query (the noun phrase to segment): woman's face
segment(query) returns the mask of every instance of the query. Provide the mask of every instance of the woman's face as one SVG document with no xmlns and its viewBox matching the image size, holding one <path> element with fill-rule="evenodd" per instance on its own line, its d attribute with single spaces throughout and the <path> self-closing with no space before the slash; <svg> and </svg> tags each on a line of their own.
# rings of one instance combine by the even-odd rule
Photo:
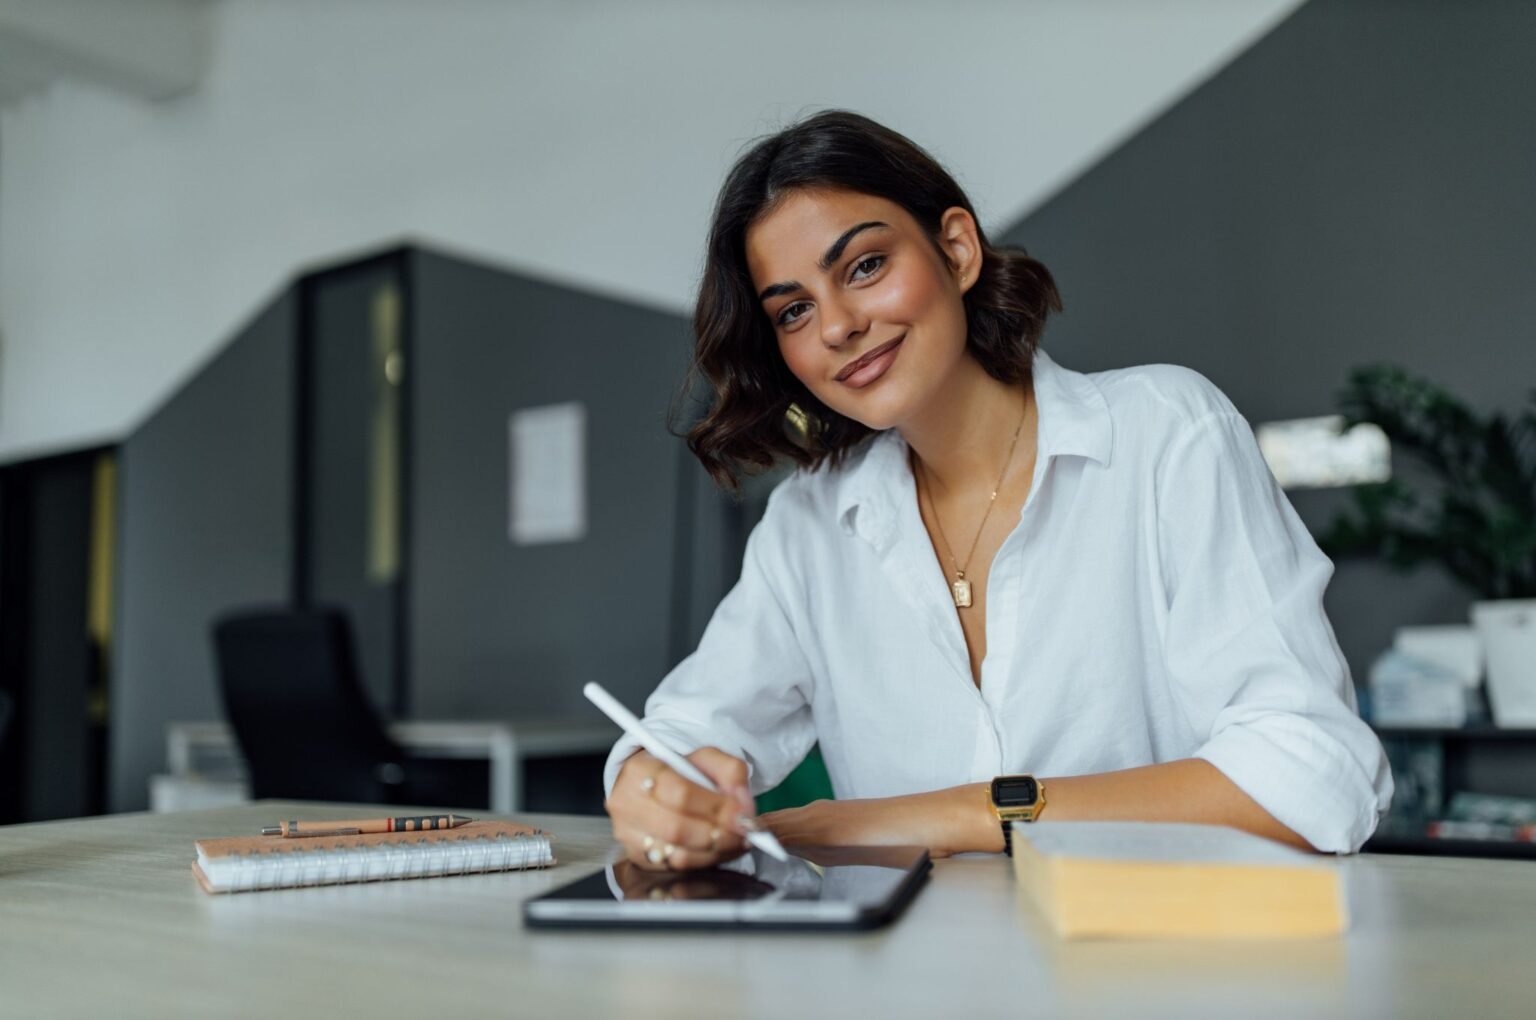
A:
<svg viewBox="0 0 1536 1020">
<path fill-rule="evenodd" d="M 747 230 L 746 242 L 748 268 L 788 369 L 826 406 L 875 430 L 896 427 L 925 412 L 966 355 L 967 328 L 962 295 L 977 277 L 981 256 L 973 217 L 959 206 L 945 212 L 938 241 L 956 265 L 949 268 L 924 230 L 902 207 L 884 198 L 843 190 L 799 190 L 791 193 Z"/>
</svg>

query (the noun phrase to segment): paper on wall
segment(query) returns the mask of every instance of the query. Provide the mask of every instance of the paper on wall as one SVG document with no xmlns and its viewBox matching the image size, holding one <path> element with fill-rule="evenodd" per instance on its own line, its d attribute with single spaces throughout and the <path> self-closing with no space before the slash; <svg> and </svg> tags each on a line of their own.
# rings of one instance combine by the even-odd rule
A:
<svg viewBox="0 0 1536 1020">
<path fill-rule="evenodd" d="M 587 528 L 585 470 L 586 413 L 583 404 L 570 402 L 514 411 L 509 419 L 510 495 L 509 535 L 513 543 L 523 545 L 576 541 L 584 538 Z"/>
</svg>

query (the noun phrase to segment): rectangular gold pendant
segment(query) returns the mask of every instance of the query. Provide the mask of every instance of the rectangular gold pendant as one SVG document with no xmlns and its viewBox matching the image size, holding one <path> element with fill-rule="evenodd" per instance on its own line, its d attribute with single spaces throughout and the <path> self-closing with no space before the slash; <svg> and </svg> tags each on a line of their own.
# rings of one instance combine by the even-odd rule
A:
<svg viewBox="0 0 1536 1020">
<path fill-rule="evenodd" d="M 969 608 L 972 604 L 971 583 L 967 580 L 962 578 L 954 581 L 952 585 L 952 594 L 956 608 Z"/>
</svg>

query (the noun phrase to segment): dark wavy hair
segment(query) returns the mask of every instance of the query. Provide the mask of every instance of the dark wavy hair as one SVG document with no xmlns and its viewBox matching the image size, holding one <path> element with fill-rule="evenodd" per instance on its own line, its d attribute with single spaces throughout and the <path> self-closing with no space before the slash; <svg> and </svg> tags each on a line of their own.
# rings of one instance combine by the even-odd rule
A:
<svg viewBox="0 0 1536 1020">
<path fill-rule="evenodd" d="M 781 457 L 811 468 L 838 462 L 873 430 L 826 407 L 789 371 L 780 354 L 771 321 L 761 307 L 747 266 L 745 237 L 749 226 L 798 189 L 837 188 L 877 196 L 901 206 L 926 230 L 945 263 L 953 264 L 938 241 L 942 213 L 957 205 L 975 215 L 970 201 L 949 173 L 924 150 L 900 134 L 868 118 L 849 111 L 829 109 L 755 142 L 731 169 L 717 198 L 707 244 L 706 262 L 694 315 L 695 351 L 684 394 L 701 392 L 700 376 L 713 391 L 701 416 L 685 432 L 689 447 L 718 484 L 735 491 L 741 476 L 771 467 Z M 1009 384 L 1026 378 L 1048 314 L 1062 309 L 1061 299 L 1048 269 L 1021 249 L 993 246 L 977 226 L 983 261 L 978 281 L 964 294 L 968 350 L 991 376 Z"/>
</svg>

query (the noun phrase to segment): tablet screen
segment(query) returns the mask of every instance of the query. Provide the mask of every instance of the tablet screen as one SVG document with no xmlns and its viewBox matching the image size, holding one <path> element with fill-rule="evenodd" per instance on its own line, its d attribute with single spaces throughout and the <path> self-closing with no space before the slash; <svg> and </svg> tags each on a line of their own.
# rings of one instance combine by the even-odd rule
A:
<svg viewBox="0 0 1536 1020">
<path fill-rule="evenodd" d="M 601 871 L 527 902 L 524 912 L 530 923 L 586 923 L 622 925 L 870 926 L 891 918 L 929 868 L 926 849 L 909 847 L 801 849 L 785 863 L 755 851 L 716 868 L 682 872 L 643 870 L 622 859 L 611 863 Z"/>
</svg>

